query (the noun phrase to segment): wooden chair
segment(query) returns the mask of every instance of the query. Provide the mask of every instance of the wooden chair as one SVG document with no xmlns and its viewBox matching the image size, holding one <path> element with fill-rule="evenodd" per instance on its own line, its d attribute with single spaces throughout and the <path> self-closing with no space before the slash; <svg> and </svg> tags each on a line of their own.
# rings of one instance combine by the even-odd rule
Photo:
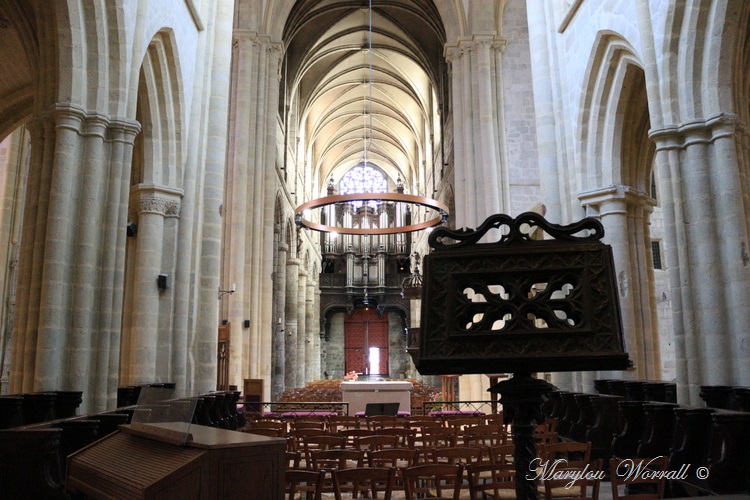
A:
<svg viewBox="0 0 750 500">
<path fill-rule="evenodd" d="M 291 451 L 285 451 L 286 465 L 286 469 L 300 469 L 301 456 L 301 452 Z"/>
<path fill-rule="evenodd" d="M 512 444 L 503 444 L 489 447 L 486 452 L 488 456 L 490 463 L 497 465 L 513 465 L 514 461 L 515 446 Z"/>
<path fill-rule="evenodd" d="M 398 446 L 406 448 L 414 448 L 417 433 L 416 429 L 403 427 L 385 427 L 376 432 L 380 435 L 397 436 L 398 438 Z"/>
<path fill-rule="evenodd" d="M 321 500 L 325 471 L 315 471 L 295 469 L 287 469 L 285 473 L 286 492 L 288 500 Z"/>
<path fill-rule="evenodd" d="M 417 465 L 420 456 L 418 450 L 405 448 L 387 448 L 379 450 L 370 450 L 365 453 L 369 467 L 390 467 L 400 469 Z"/>
<path fill-rule="evenodd" d="M 253 430 L 268 429 L 276 430 L 280 431 L 280 436 L 284 436 L 288 432 L 287 423 L 279 420 L 261 419 L 256 420 L 248 421 L 245 426 L 244 431 L 248 432 Z"/>
<path fill-rule="evenodd" d="M 336 500 L 343 500 L 344 494 L 349 493 L 346 497 L 354 499 L 359 498 L 390 500 L 394 484 L 395 470 L 391 468 L 373 467 L 360 467 L 335 470 L 331 471 L 334 495 Z"/>
<path fill-rule="evenodd" d="M 592 446 L 592 442 L 584 442 L 568 441 L 566 442 L 561 442 L 542 444 L 538 444 L 538 455 L 543 461 L 548 460 L 552 462 L 557 459 L 564 459 L 570 461 L 582 461 L 589 462 L 590 458 Z"/>
<path fill-rule="evenodd" d="M 603 474 L 602 459 L 591 462 L 583 461 L 569 461 L 554 468 L 554 477 L 546 477 L 542 475 L 542 484 L 545 500 L 598 500 L 601 480 Z"/>
<path fill-rule="evenodd" d="M 331 416 L 327 418 L 329 432 L 332 434 L 338 433 L 340 430 L 351 429 L 359 429 L 361 419 L 357 417 L 353 416 L 339 415 Z"/>
<path fill-rule="evenodd" d="M 391 427 L 404 426 L 402 419 L 401 424 L 399 420 L 396 416 L 390 415 L 375 415 L 365 418 L 366 422 L 367 428 L 373 431 L 379 430 L 384 427 Z"/>
<path fill-rule="evenodd" d="M 395 469 L 395 476 L 394 483 L 392 491 L 405 491 L 405 485 L 403 479 L 403 469 L 418 465 L 420 454 L 418 450 L 405 448 L 387 448 L 380 450 L 373 450 L 366 453 L 367 462 L 370 467 L 389 467 Z"/>
<path fill-rule="evenodd" d="M 450 418 L 445 420 L 445 424 L 449 427 L 457 427 L 462 430 L 468 427 L 479 425 L 485 425 L 486 423 L 485 416 L 481 415 L 474 416 L 465 416 Z"/>
<path fill-rule="evenodd" d="M 301 440 L 302 448 L 301 452 L 307 466 L 307 468 L 311 468 L 311 455 L 313 451 L 333 449 L 342 449 L 346 448 L 346 438 L 341 436 L 323 435 L 313 436 L 303 437 Z"/>
<path fill-rule="evenodd" d="M 297 451 L 302 453 L 304 448 L 303 444 L 303 440 L 308 437 L 328 435 L 326 431 L 321 429 L 301 429 L 299 430 L 291 430 L 289 434 L 290 446 L 287 447 L 291 451 Z"/>
<path fill-rule="evenodd" d="M 291 431 L 299 430 L 312 429 L 326 430 L 326 421 L 321 419 L 315 420 L 301 420 L 291 420 L 290 427 Z"/>
<path fill-rule="evenodd" d="M 428 497 L 432 500 L 458 500 L 460 496 L 461 486 L 463 479 L 463 466 L 459 464 L 422 464 L 404 469 L 403 474 L 405 485 L 406 500 L 411 500 Z"/>
<path fill-rule="evenodd" d="M 502 425 L 505 429 L 506 425 L 502 411 L 501 412 L 485 415 L 484 419 L 486 424 L 493 425 Z"/>
<path fill-rule="evenodd" d="M 444 426 L 443 422 L 432 416 L 411 416 L 404 419 L 407 427 L 413 428 L 432 427 L 438 426 L 439 428 Z"/>
<path fill-rule="evenodd" d="M 656 458 L 609 459 L 609 467 L 613 500 L 647 500 L 664 498 L 666 481 L 663 474 L 658 477 L 651 477 L 651 473 L 644 477 L 643 470 L 654 471 L 665 471 L 668 463 L 667 457 L 663 456 Z"/>
<path fill-rule="evenodd" d="M 312 451 L 310 464 L 313 470 L 318 471 L 323 471 L 330 473 L 335 470 L 364 467 L 364 452 L 348 449 L 330 449 L 328 450 L 320 450 Z M 324 493 L 329 493 L 333 492 L 333 478 L 325 477 L 322 489 Z"/>
<path fill-rule="evenodd" d="M 398 447 L 399 441 L 398 436 L 386 435 L 379 435 L 375 435 L 360 437 L 356 437 L 354 441 L 354 448 L 361 451 L 376 450 L 387 448 L 393 448 Z"/>
<path fill-rule="evenodd" d="M 434 448 L 429 452 L 429 456 L 432 462 L 437 463 L 453 464 L 460 463 L 465 465 L 469 463 L 477 463 L 482 461 L 485 455 L 482 447 L 462 446 Z"/>
<path fill-rule="evenodd" d="M 421 436 L 417 436 L 421 441 L 421 447 L 428 449 L 439 447 L 449 447 L 456 446 L 457 442 L 457 428 L 439 427 L 428 427 L 422 429 Z"/>
<path fill-rule="evenodd" d="M 515 466 L 511 464 L 499 464 L 475 463 L 466 465 L 467 478 L 469 486 L 470 500 L 476 500 L 489 498 L 496 499 L 516 500 Z"/>
<path fill-rule="evenodd" d="M 285 431 L 281 429 L 258 427 L 260 428 L 255 428 L 243 429 L 243 431 L 241 432 L 271 437 L 286 437 Z"/>
<path fill-rule="evenodd" d="M 557 419 L 553 418 L 547 417 L 543 423 L 537 425 L 534 431 L 534 436 L 537 443 L 547 444 L 557 442 L 559 439 L 556 430 Z"/>
<path fill-rule="evenodd" d="M 346 429 L 338 431 L 337 435 L 345 437 L 347 440 L 347 447 L 354 448 L 354 442 L 356 438 L 361 437 L 370 436 L 374 435 L 374 432 L 368 429 L 364 428 L 359 428 L 355 429 Z"/>
<path fill-rule="evenodd" d="M 462 433 L 462 439 L 465 446 L 476 446 L 487 447 L 500 445 L 506 443 L 506 434 L 503 427 L 499 425 L 479 425 L 465 428 Z"/>
<path fill-rule="evenodd" d="M 319 450 L 311 451 L 311 464 L 313 470 L 324 470 L 328 471 L 336 469 L 340 469 L 356 467 L 362 467 L 364 462 L 364 452 L 356 450 L 344 449 L 330 449 L 328 450 Z"/>
</svg>

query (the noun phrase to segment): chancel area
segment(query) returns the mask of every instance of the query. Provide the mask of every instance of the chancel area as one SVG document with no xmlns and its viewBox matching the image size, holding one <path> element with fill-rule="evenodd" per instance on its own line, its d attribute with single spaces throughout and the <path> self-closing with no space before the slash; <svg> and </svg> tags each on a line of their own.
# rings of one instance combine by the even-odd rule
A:
<svg viewBox="0 0 750 500">
<path fill-rule="evenodd" d="M 381 466 L 392 471 L 366 480 L 372 485 L 389 485 L 389 496 L 438 495 L 435 484 L 454 486 L 456 498 L 559 498 L 559 485 L 542 478 L 520 482 L 507 466 L 560 455 L 606 473 L 587 495 L 615 496 L 609 460 L 667 457 L 648 466 L 669 472 L 690 464 L 690 476 L 650 485 L 661 498 L 750 493 L 750 174 L 750 1 L 732 0 L 4 0 L 0 5 L 0 439 L 0 490 L 27 497 L 98 496 L 116 484 L 91 486 L 102 457 L 184 453 L 161 478 L 146 473 L 128 495 L 174 494 L 249 495 L 245 488 L 221 490 L 222 478 L 200 475 L 217 461 L 271 454 L 273 461 L 248 459 L 267 479 L 257 498 L 281 498 L 297 479 L 312 493 L 332 494 L 337 485 L 330 470 Z M 545 254 L 556 241 L 590 245 L 592 233 L 606 249 L 606 264 L 577 247 Z M 441 462 L 454 466 L 453 476 L 426 482 L 413 468 Z M 315 465 L 311 448 L 330 447 L 360 453 Z M 394 415 L 365 415 L 366 403 L 388 404 L 400 401 Z M 411 449 L 388 466 L 375 452 L 383 448 Z M 327 438 L 315 443 L 302 438 L 304 420 Z M 467 456 L 441 457 L 434 449 L 479 448 Z M 583 449 L 551 451 L 559 443 L 589 443 Z M 433 426 L 448 436 L 439 445 L 429 437 Z M 153 391 L 172 403 L 140 399 Z M 450 244 L 467 251 L 445 260 Z M 191 409 L 179 419 L 165 408 Z M 193 434 L 174 421 L 197 425 Z M 385 387 L 401 388 L 391 401 Z M 234 464 L 225 474 L 246 474 Z"/>
</svg>

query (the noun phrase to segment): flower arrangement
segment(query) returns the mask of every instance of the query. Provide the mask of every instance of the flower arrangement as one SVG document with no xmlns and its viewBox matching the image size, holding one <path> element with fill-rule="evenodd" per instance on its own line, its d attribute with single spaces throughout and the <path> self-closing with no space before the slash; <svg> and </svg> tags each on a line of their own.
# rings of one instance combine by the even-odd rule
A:
<svg viewBox="0 0 750 500">
<path fill-rule="evenodd" d="M 349 381 L 354 381 L 358 379 L 358 375 L 355 371 L 351 371 L 344 376 L 344 380 Z"/>
</svg>

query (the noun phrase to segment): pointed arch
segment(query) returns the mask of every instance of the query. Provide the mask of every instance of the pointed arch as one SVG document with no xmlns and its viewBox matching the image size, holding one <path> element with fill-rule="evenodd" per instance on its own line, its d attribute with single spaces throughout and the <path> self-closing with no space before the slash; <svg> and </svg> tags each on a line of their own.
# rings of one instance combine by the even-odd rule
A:
<svg viewBox="0 0 750 500">
<path fill-rule="evenodd" d="M 149 45 L 141 69 L 138 88 L 138 102 L 136 116 L 142 125 L 143 132 L 136 142 L 136 148 L 138 163 L 134 162 L 132 176 L 132 184 L 143 183 L 178 187 L 182 185 L 183 173 L 182 150 L 183 110 L 179 62 L 174 34 L 171 29 L 165 29 L 156 34 Z"/>
<path fill-rule="evenodd" d="M 600 31 L 597 36 L 592 52 L 584 81 L 584 90 L 578 118 L 577 141 L 581 166 L 581 176 L 578 180 L 578 192 L 612 184 L 624 184 L 630 174 L 623 171 L 621 154 L 622 150 L 622 136 L 618 132 L 625 119 L 624 114 L 630 90 L 644 80 L 643 67 L 631 45 L 617 33 L 609 31 Z"/>
</svg>

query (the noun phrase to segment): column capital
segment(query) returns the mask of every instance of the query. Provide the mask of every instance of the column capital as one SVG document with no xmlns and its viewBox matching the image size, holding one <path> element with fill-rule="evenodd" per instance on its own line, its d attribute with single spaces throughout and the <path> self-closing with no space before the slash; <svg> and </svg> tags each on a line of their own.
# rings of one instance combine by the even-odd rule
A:
<svg viewBox="0 0 750 500">
<path fill-rule="evenodd" d="M 587 191 L 579 194 L 578 197 L 582 205 L 587 211 L 593 215 L 603 215 L 619 213 L 627 213 L 629 207 L 644 206 L 652 207 L 656 205 L 656 201 L 646 193 L 626 185 L 611 185 L 609 186 Z"/>
<path fill-rule="evenodd" d="M 132 145 L 137 135 L 141 130 L 141 125 L 138 121 L 125 118 L 114 118 L 110 120 L 109 127 L 110 135 L 109 139 L 113 142 L 121 142 Z"/>
<path fill-rule="evenodd" d="M 82 131 L 83 123 L 86 117 L 86 113 L 84 109 L 71 104 L 57 104 L 49 111 L 54 119 L 56 128 L 66 128 L 74 131 L 80 134 Z"/>
<path fill-rule="evenodd" d="M 235 28 L 233 31 L 233 39 L 235 44 L 241 41 L 247 41 L 256 46 L 264 46 L 269 49 L 283 51 L 283 44 L 278 41 L 274 41 L 270 35 L 261 34 L 256 31 L 242 28 Z"/>
<path fill-rule="evenodd" d="M 696 119 L 678 124 L 667 125 L 658 129 L 651 129 L 648 135 L 656 144 L 657 151 L 673 149 L 683 149 L 694 144 L 707 144 L 724 137 L 734 136 L 741 127 L 738 115 L 731 113 L 719 113 L 703 119 Z"/>
<path fill-rule="evenodd" d="M 298 266 L 301 264 L 301 260 L 295 257 L 289 257 L 287 260 L 287 266 Z"/>
<path fill-rule="evenodd" d="M 135 201 L 130 205 L 135 205 L 137 213 L 141 213 L 146 212 L 151 213 L 160 214 L 166 217 L 179 217 L 181 199 L 185 193 L 180 189 L 172 188 L 165 186 L 160 186 L 153 184 L 137 184 L 131 188 L 131 198 Z"/>
<path fill-rule="evenodd" d="M 504 37 L 497 36 L 493 31 L 488 33 L 476 33 L 470 36 L 457 38 L 455 45 L 450 45 L 446 44 L 444 48 L 444 56 L 449 63 L 460 57 L 465 53 L 470 52 L 479 48 L 487 48 L 498 51 L 504 52 L 508 39 Z"/>
<path fill-rule="evenodd" d="M 30 134 L 32 141 L 42 137 L 54 130 L 54 125 L 52 117 L 48 114 L 43 114 L 34 117 L 25 124 L 26 127 Z"/>
</svg>

